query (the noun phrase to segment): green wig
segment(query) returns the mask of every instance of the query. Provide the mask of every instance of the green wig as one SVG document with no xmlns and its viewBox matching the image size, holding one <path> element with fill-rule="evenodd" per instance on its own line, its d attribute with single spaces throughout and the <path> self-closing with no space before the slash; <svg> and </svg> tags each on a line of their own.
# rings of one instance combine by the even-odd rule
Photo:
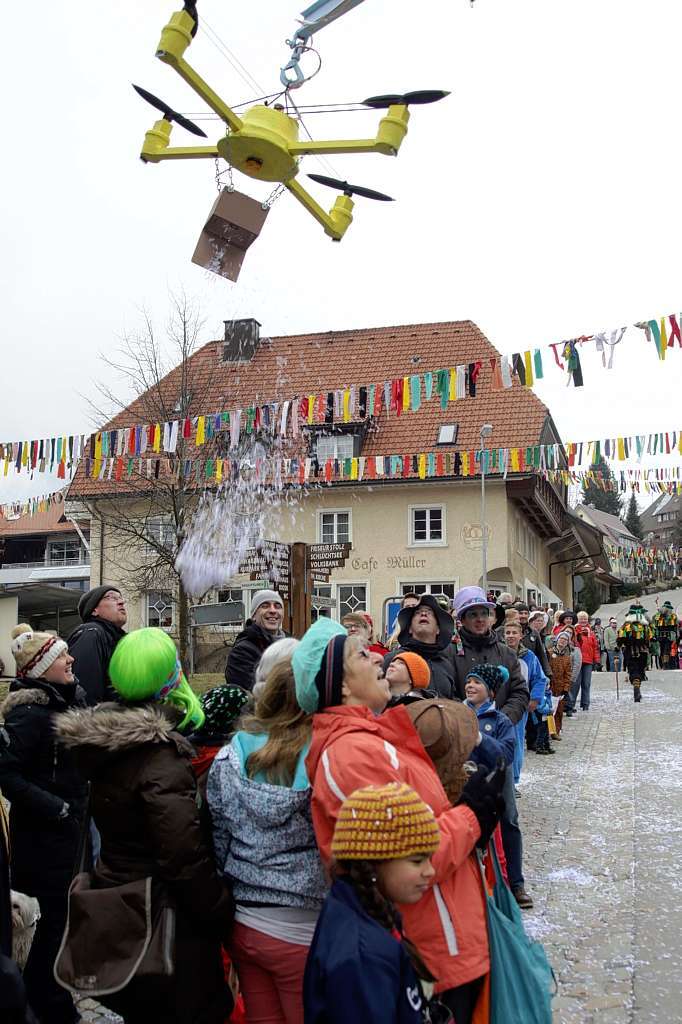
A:
<svg viewBox="0 0 682 1024">
<path fill-rule="evenodd" d="M 117 645 L 109 665 L 109 675 L 112 685 L 124 701 L 134 703 L 145 701 L 167 702 L 176 706 L 185 714 L 178 727 L 181 731 L 189 725 L 197 729 L 203 725 L 205 717 L 200 702 L 190 687 L 184 675 L 174 642 L 166 632 L 156 627 L 148 627 L 129 633 Z"/>
</svg>

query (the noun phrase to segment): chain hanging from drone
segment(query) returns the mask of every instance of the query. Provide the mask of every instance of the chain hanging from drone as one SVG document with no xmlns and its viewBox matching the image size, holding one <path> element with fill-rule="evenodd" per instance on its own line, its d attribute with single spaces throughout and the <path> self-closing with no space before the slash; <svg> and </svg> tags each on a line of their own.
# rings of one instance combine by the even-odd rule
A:
<svg viewBox="0 0 682 1024">
<path fill-rule="evenodd" d="M 235 188 L 232 171 L 232 167 L 228 164 L 226 168 L 221 171 L 219 158 L 215 157 L 215 181 L 218 193 L 221 194 L 224 188 L 229 192 L 234 192 Z M 223 180 L 226 176 L 227 184 L 225 184 Z"/>
</svg>

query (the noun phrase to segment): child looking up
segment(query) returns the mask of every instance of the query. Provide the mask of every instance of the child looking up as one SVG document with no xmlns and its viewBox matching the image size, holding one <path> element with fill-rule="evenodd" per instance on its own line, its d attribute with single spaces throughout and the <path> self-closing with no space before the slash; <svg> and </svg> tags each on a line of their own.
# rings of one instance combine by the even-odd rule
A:
<svg viewBox="0 0 682 1024">
<path fill-rule="evenodd" d="M 428 662 L 418 654 L 411 652 L 401 652 L 392 659 L 386 669 L 385 677 L 388 682 L 391 698 L 387 707 L 392 707 L 400 703 L 406 703 L 433 695 L 428 690 L 431 679 L 431 672 Z"/>
<path fill-rule="evenodd" d="M 436 875 L 430 861 L 439 844 L 439 828 L 432 811 L 411 787 L 399 782 L 356 790 L 341 804 L 332 841 L 334 883 L 324 902 L 310 949 L 304 979 L 305 1024 L 329 1024 L 352 1021 L 380 1021 L 384 1024 L 422 1024 L 425 1002 L 419 979 L 433 981 L 414 948 L 403 938 L 401 920 L 394 903 L 413 904 L 420 901 Z"/>
<path fill-rule="evenodd" d="M 496 691 L 509 674 L 505 667 L 484 663 L 472 668 L 465 678 L 466 704 L 476 712 L 479 728 L 479 741 L 470 756 L 475 763 L 493 769 L 496 765 L 499 757 L 503 757 L 507 765 L 513 762 L 516 738 L 514 727 L 507 716 L 495 708 L 494 699 Z"/>
</svg>

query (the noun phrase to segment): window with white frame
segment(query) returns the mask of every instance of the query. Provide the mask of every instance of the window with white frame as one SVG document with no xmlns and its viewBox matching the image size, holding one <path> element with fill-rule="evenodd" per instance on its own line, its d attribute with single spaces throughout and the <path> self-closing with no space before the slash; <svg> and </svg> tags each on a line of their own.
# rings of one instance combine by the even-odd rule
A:
<svg viewBox="0 0 682 1024">
<path fill-rule="evenodd" d="M 498 601 L 502 593 L 509 593 L 513 585 L 511 582 L 504 583 L 500 582 L 488 581 L 488 593 L 492 594 L 495 600 Z"/>
<path fill-rule="evenodd" d="M 147 594 L 147 625 L 151 627 L 159 627 L 163 629 L 172 629 L 174 625 L 174 602 L 172 593 L 164 591 L 152 591 Z"/>
<path fill-rule="evenodd" d="M 147 543 L 147 550 L 149 554 L 158 553 L 158 546 L 168 551 L 174 551 L 176 544 L 176 539 L 175 526 L 172 517 L 168 515 L 151 516 L 146 520 L 145 527 L 145 533 L 151 543 Z"/>
<path fill-rule="evenodd" d="M 351 510 L 339 510 L 337 511 L 322 511 L 318 513 L 318 542 L 325 544 L 351 542 Z"/>
<path fill-rule="evenodd" d="M 336 617 L 340 620 L 345 615 L 350 612 L 363 612 L 367 610 L 367 584 L 337 584 L 337 600 Z"/>
<path fill-rule="evenodd" d="M 341 459 L 352 458 L 355 453 L 354 435 L 351 433 L 342 433 L 344 434 L 324 435 L 318 436 L 315 442 L 315 454 L 319 462 L 323 463 L 330 459 Z"/>
<path fill-rule="evenodd" d="M 431 594 L 435 596 L 444 595 L 451 599 L 453 598 L 458 588 L 457 582 L 426 582 L 414 583 L 409 582 L 401 584 L 401 594 L 413 593 L 419 596 L 426 594 Z"/>
<path fill-rule="evenodd" d="M 516 524 L 516 544 L 517 552 L 528 562 L 534 566 L 537 565 L 538 551 L 538 538 L 532 530 L 519 515 Z"/>
<path fill-rule="evenodd" d="M 445 545 L 445 508 L 441 505 L 435 506 L 409 506 L 409 545 Z"/>
<path fill-rule="evenodd" d="M 53 540 L 49 541 L 48 548 L 48 564 L 58 566 L 80 564 L 82 560 L 81 553 L 81 542 L 79 538 L 67 538 L 69 539 Z"/>
</svg>

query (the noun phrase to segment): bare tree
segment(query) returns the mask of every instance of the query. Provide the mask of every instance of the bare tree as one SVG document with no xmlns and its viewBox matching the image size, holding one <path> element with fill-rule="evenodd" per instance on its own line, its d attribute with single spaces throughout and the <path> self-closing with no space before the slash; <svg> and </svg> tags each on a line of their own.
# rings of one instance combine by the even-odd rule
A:
<svg viewBox="0 0 682 1024">
<path fill-rule="evenodd" d="M 119 580 L 140 595 L 150 591 L 170 591 L 176 600 L 176 624 L 181 660 L 186 664 L 189 641 L 189 599 L 174 563 L 190 517 L 198 502 L 197 480 L 180 472 L 184 460 L 195 454 L 193 443 L 184 439 L 180 429 L 173 459 L 162 458 L 163 469 L 150 477 L 139 472 L 136 458 L 132 474 L 100 496 L 80 495 L 77 483 L 72 489 L 74 495 L 102 525 L 107 558 L 120 572 Z M 148 313 L 143 312 L 140 330 L 124 337 L 119 351 L 102 357 L 118 384 L 97 383 L 98 399 L 89 403 L 98 423 L 107 422 L 108 429 L 142 423 L 153 424 L 184 420 L 194 410 L 205 412 L 210 380 L 191 359 L 199 347 L 199 335 L 204 325 L 197 304 L 183 294 L 170 296 L 171 307 L 163 344 Z M 201 455 L 211 457 L 219 441 L 206 444 Z"/>
</svg>

